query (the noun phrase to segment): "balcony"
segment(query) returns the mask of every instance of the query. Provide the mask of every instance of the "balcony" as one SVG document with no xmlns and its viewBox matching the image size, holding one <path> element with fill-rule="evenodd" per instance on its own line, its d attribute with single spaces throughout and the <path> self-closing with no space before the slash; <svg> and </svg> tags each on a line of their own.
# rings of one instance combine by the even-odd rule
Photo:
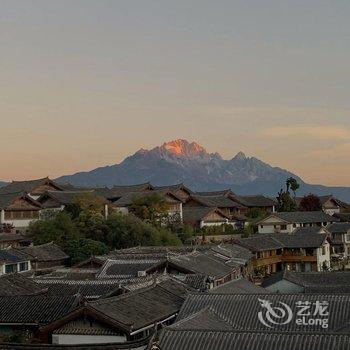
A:
<svg viewBox="0 0 350 350">
<path fill-rule="evenodd" d="M 286 263 L 297 262 L 317 262 L 317 256 L 311 255 L 293 254 L 282 254 L 281 257 L 281 261 Z"/>
</svg>

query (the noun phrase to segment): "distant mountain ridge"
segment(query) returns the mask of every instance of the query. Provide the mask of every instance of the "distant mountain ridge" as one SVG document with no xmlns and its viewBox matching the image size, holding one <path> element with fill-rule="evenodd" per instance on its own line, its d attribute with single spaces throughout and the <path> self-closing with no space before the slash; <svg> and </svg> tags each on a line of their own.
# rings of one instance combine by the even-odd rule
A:
<svg viewBox="0 0 350 350">
<path fill-rule="evenodd" d="M 6 184 L 7 186 L 7 183 L 2 181 L 0 181 L 0 188 L 5 186 Z"/>
<path fill-rule="evenodd" d="M 319 195 L 332 194 L 345 201 L 350 201 L 350 188 L 344 187 L 330 187 L 306 184 L 301 178 L 291 172 L 281 168 L 272 166 L 254 157 L 248 157 L 242 152 L 237 153 L 232 159 L 225 160 L 217 153 L 208 153 L 202 146 L 195 142 L 189 142 L 185 140 L 179 139 L 165 143 L 150 150 L 141 149 L 131 156 L 124 159 L 121 163 L 110 166 L 101 167 L 87 172 L 80 172 L 72 175 L 62 176 L 56 180 L 62 183 L 70 183 L 77 186 L 83 186 L 94 187 L 99 186 L 128 185 L 146 182 L 159 186 L 168 185 L 182 182 L 193 190 L 200 191 L 230 188 L 238 194 L 262 194 L 275 196 L 281 187 L 283 187 L 287 178 L 292 176 L 301 182 L 300 195 L 312 192 Z"/>
</svg>

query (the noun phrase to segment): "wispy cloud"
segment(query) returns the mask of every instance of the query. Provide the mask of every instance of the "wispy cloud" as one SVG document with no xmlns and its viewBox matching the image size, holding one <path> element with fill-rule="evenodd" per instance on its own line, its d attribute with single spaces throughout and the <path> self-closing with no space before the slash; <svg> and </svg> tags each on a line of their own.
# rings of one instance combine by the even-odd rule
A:
<svg viewBox="0 0 350 350">
<path fill-rule="evenodd" d="M 337 125 L 304 125 L 302 126 L 284 126 L 270 127 L 262 130 L 261 133 L 264 136 L 280 138 L 292 138 L 303 139 L 326 140 L 350 140 L 350 129 Z"/>
<path fill-rule="evenodd" d="M 311 156 L 317 158 L 332 157 L 332 159 L 346 159 L 348 160 L 350 156 L 350 143 L 345 143 L 341 144 L 338 144 L 331 147 L 315 150 L 312 151 L 307 154 Z"/>
</svg>

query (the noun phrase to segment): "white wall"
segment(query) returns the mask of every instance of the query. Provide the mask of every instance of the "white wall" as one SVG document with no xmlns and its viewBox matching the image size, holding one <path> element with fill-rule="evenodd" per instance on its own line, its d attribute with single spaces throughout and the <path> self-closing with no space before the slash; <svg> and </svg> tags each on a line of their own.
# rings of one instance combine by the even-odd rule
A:
<svg viewBox="0 0 350 350">
<path fill-rule="evenodd" d="M 327 241 L 324 245 L 325 247 L 325 255 L 322 254 L 322 247 L 318 248 L 317 249 L 316 253 L 317 257 L 317 267 L 318 271 L 322 271 L 323 269 L 323 265 L 324 261 L 326 265 L 328 267 L 330 267 L 330 245 Z"/>
<path fill-rule="evenodd" d="M 201 221 L 200 224 L 200 228 L 205 227 L 216 226 L 220 226 L 224 224 L 228 224 L 228 219 L 223 220 L 225 221 L 219 222 L 211 222 Z"/>
<path fill-rule="evenodd" d="M 16 265 L 16 263 L 5 263 L 2 265 L 0 265 L 0 275 L 4 275 L 5 273 L 5 266 L 8 265 Z M 28 264 L 28 270 L 20 271 L 20 263 L 17 263 L 17 272 L 19 272 L 19 273 L 28 271 L 32 269 L 31 264 L 31 262 L 29 261 L 24 261 L 22 262 L 27 262 Z"/>
<path fill-rule="evenodd" d="M 119 336 L 97 335 L 85 335 L 65 334 L 52 334 L 52 344 L 66 344 L 70 345 L 77 344 L 99 344 L 125 342 L 127 337 L 123 336 Z"/>
<path fill-rule="evenodd" d="M 327 214 L 332 216 L 332 215 L 336 213 L 340 213 L 340 208 L 332 208 L 330 209 L 324 209 L 323 211 Z"/>
<path fill-rule="evenodd" d="M 12 219 L 10 220 L 5 220 L 2 222 L 0 223 L 7 224 L 11 224 L 16 228 L 20 229 L 21 228 L 27 228 L 31 222 L 38 220 L 36 219 Z"/>
<path fill-rule="evenodd" d="M 127 207 L 116 207 L 115 210 L 120 213 L 125 215 L 129 214 L 129 211 Z"/>
</svg>

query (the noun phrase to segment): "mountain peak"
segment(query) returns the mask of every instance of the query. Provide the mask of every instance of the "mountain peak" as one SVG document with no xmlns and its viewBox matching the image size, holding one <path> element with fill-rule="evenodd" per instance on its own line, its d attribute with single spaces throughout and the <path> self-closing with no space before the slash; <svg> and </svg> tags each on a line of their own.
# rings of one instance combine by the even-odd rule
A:
<svg viewBox="0 0 350 350">
<path fill-rule="evenodd" d="M 241 150 L 240 153 L 239 151 L 233 159 L 238 160 L 245 160 L 247 158 L 245 154 L 245 152 L 244 154 Z"/>
<path fill-rule="evenodd" d="M 207 152 L 202 146 L 195 142 L 190 143 L 186 140 L 182 139 L 178 139 L 168 142 L 164 143 L 161 148 L 162 148 L 171 153 L 177 156 L 185 156 L 189 157 L 198 155 L 203 154 L 207 154 Z"/>
</svg>

